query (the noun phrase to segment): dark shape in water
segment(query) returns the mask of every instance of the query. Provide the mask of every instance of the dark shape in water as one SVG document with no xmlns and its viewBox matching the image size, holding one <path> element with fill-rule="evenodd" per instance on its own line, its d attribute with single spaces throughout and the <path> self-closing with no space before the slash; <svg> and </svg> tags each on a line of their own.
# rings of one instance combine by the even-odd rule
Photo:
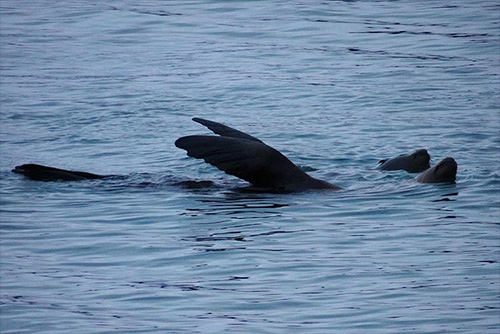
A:
<svg viewBox="0 0 500 334">
<path fill-rule="evenodd" d="M 207 127 L 220 136 L 203 136 L 199 135 L 182 137 L 175 142 L 176 146 L 187 151 L 188 156 L 202 159 L 228 174 L 233 175 L 251 183 L 253 187 L 248 187 L 249 191 L 268 192 L 290 192 L 310 190 L 315 189 L 340 190 L 341 188 L 325 181 L 313 178 L 299 168 L 281 153 L 253 136 L 219 123 L 194 117 L 193 120 Z M 93 179 L 116 178 L 120 176 L 108 175 L 100 175 L 86 172 L 66 170 L 35 164 L 24 164 L 14 168 L 12 172 L 21 174 L 32 180 L 41 181 L 76 181 Z M 387 170 L 404 169 L 410 172 L 415 172 L 419 169 L 428 166 L 429 156 L 426 150 L 422 149 L 408 155 L 404 155 L 391 159 L 381 161 L 381 169 Z M 446 158 L 435 166 L 426 170 L 416 177 L 416 181 L 423 183 L 455 182 L 457 169 L 457 164 L 453 158 Z M 214 186 L 212 181 L 181 181 L 179 185 L 191 189 L 204 188 Z"/>
<path fill-rule="evenodd" d="M 453 183 L 456 181 L 457 165 L 456 161 L 452 157 L 447 157 L 431 168 L 428 169 L 417 176 L 416 181 L 423 183 Z"/>
<path fill-rule="evenodd" d="M 202 159 L 226 173 L 242 179 L 259 188 L 283 192 L 303 191 L 313 189 L 320 189 L 339 190 L 339 187 L 324 181 L 311 177 L 299 168 L 280 152 L 252 136 L 219 123 L 199 118 L 193 118 L 193 120 L 205 126 L 220 136 L 193 135 L 179 138 L 175 143 L 177 147 L 186 150 L 188 156 Z"/>
<path fill-rule="evenodd" d="M 211 188 L 215 186 L 215 184 L 211 181 L 201 181 L 190 180 L 186 181 L 182 181 L 175 183 L 185 189 L 200 189 Z"/>
<path fill-rule="evenodd" d="M 386 170 L 390 171 L 395 170 L 405 170 L 410 173 L 415 173 L 422 172 L 430 168 L 430 156 L 426 149 L 420 149 L 408 155 L 400 155 L 394 158 L 379 161 L 379 168 L 382 170 Z"/>
<path fill-rule="evenodd" d="M 15 173 L 22 174 L 27 177 L 33 180 L 40 181 L 75 181 L 93 179 L 102 179 L 108 176 L 94 174 L 85 172 L 65 170 L 36 164 L 25 164 L 23 165 L 17 166 L 11 171 Z"/>
</svg>

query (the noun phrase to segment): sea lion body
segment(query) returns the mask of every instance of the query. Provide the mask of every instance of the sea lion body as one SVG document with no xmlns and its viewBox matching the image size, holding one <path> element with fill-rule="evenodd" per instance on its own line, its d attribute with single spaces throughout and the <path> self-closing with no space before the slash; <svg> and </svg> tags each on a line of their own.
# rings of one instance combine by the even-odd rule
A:
<svg viewBox="0 0 500 334">
<path fill-rule="evenodd" d="M 410 173 L 417 173 L 422 172 L 430 168 L 430 156 L 426 149 L 420 149 L 408 155 L 401 155 L 397 157 L 390 159 L 382 160 L 378 163 L 380 163 L 379 169 L 384 170 L 390 171 L 395 170 L 405 170 Z"/>
<path fill-rule="evenodd" d="M 217 135 L 196 135 L 181 137 L 174 144 L 179 148 L 186 150 L 188 156 L 201 159 L 230 175 L 235 176 L 248 182 L 256 188 L 276 192 L 296 192 L 310 190 L 339 190 L 339 187 L 322 180 L 314 178 L 303 171 L 280 152 L 253 136 L 219 123 L 199 118 L 193 118 L 194 121 L 205 126 Z"/>
<path fill-rule="evenodd" d="M 439 162 L 438 164 L 428 169 L 417 176 L 416 181 L 423 183 L 452 183 L 456 181 L 457 165 L 456 161 L 452 158 L 448 157 Z"/>
<path fill-rule="evenodd" d="M 201 159 L 227 173 L 249 182 L 254 188 L 267 192 L 295 192 L 311 190 L 340 190 L 341 188 L 328 182 L 312 177 L 298 167 L 280 152 L 256 138 L 250 135 L 219 123 L 199 118 L 192 118 L 196 122 L 202 124 L 217 135 L 194 135 L 182 137 L 176 140 L 175 145 L 179 148 L 186 150 L 188 156 Z M 426 183 L 449 182 L 454 182 L 456 177 L 457 163 L 451 158 L 446 158 L 437 165 L 429 169 L 430 156 L 424 148 L 407 155 L 402 155 L 395 158 L 381 161 L 380 170 L 405 170 L 411 173 L 423 171 L 417 178 L 418 182 Z M 21 174 L 32 180 L 43 181 L 76 181 L 107 178 L 113 175 L 100 175 L 91 173 L 61 169 L 35 164 L 24 164 L 14 168 L 12 172 Z M 205 186 L 212 183 L 186 184 L 186 186 Z"/>
<path fill-rule="evenodd" d="M 12 172 L 24 175 L 30 179 L 38 181 L 76 181 L 92 179 L 101 179 L 107 176 L 84 172 L 76 171 L 65 170 L 36 164 L 23 164 L 25 165 L 16 166 L 12 171 Z"/>
</svg>

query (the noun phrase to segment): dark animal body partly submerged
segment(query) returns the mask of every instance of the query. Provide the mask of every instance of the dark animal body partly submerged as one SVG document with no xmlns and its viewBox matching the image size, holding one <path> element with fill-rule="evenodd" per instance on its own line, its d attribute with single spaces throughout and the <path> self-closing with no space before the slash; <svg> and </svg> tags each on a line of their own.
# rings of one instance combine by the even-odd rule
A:
<svg viewBox="0 0 500 334">
<path fill-rule="evenodd" d="M 456 161 L 452 157 L 447 157 L 431 168 L 428 169 L 417 176 L 416 181 L 423 183 L 452 183 L 456 181 L 457 165 Z"/>
<path fill-rule="evenodd" d="M 312 177 L 303 171 L 281 153 L 253 136 L 219 123 L 199 118 L 193 118 L 193 120 L 205 126 L 219 136 L 196 135 L 179 138 L 175 143 L 177 147 L 187 151 L 188 156 L 202 159 L 226 173 L 242 179 L 250 183 L 257 188 L 286 192 L 303 191 L 312 189 L 339 190 L 340 187 Z"/>
<path fill-rule="evenodd" d="M 93 179 L 102 179 L 108 176 L 95 174 L 85 172 L 65 170 L 36 164 L 23 164 L 25 165 L 16 166 L 12 171 L 12 172 L 25 175 L 27 177 L 33 180 L 40 181 L 75 181 Z"/>
<path fill-rule="evenodd" d="M 226 173 L 242 179 L 252 184 L 254 191 L 277 192 L 291 192 L 311 190 L 340 190 L 340 187 L 312 177 L 299 168 L 280 152 L 256 138 L 250 135 L 219 123 L 199 118 L 193 118 L 194 121 L 203 125 L 218 135 L 196 135 L 181 137 L 175 142 L 176 146 L 187 151 L 188 156 L 202 159 Z M 412 173 L 424 171 L 415 178 L 420 183 L 456 182 L 457 163 L 451 158 L 447 158 L 429 169 L 429 155 L 425 149 L 420 149 L 408 155 L 402 155 L 395 158 L 381 161 L 380 168 L 384 170 L 395 170 L 402 169 Z M 120 176 L 94 174 L 86 172 L 67 170 L 35 164 L 26 164 L 15 167 L 12 171 L 37 181 L 75 181 L 100 179 Z M 180 185 L 190 188 L 197 188 L 204 187 L 214 184 L 209 181 L 180 181 Z"/>
<path fill-rule="evenodd" d="M 395 170 L 405 170 L 410 173 L 417 173 L 422 172 L 430 168 L 430 156 L 426 149 L 420 149 L 408 155 L 401 155 L 397 157 L 380 161 L 379 169 L 388 171 Z"/>
</svg>

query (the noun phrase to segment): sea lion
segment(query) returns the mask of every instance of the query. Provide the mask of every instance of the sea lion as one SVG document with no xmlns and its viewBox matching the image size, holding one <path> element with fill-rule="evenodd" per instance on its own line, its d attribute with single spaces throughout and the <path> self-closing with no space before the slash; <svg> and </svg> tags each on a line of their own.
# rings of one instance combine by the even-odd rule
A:
<svg viewBox="0 0 500 334">
<path fill-rule="evenodd" d="M 340 190 L 340 187 L 312 177 L 298 167 L 280 152 L 256 138 L 250 135 L 219 123 L 199 118 L 192 118 L 196 122 L 202 124 L 219 136 L 196 135 L 182 137 L 176 140 L 175 145 L 179 148 L 186 150 L 188 156 L 202 159 L 226 173 L 240 178 L 252 184 L 255 188 L 263 191 L 284 192 L 291 192 L 317 189 L 332 190 Z M 33 180 L 42 181 L 74 181 L 112 177 L 112 175 L 101 175 L 85 172 L 66 170 L 35 164 L 24 164 L 14 168 L 12 172 L 21 174 Z M 427 164 L 428 169 L 429 156 L 426 150 L 422 149 L 409 155 L 381 161 L 381 169 L 387 170 L 404 169 L 410 172 L 415 172 Z M 446 158 L 437 165 L 426 170 L 417 177 L 417 181 L 423 183 L 454 182 L 456 177 L 457 163 L 451 158 Z M 212 184 L 212 182 L 196 184 L 206 186 Z"/>
<path fill-rule="evenodd" d="M 391 171 L 392 170 L 405 170 L 410 173 L 417 173 L 422 172 L 430 168 L 430 156 L 426 149 L 420 149 L 408 155 L 403 154 L 391 159 L 388 159 L 379 161 L 379 169 Z"/>
<path fill-rule="evenodd" d="M 77 181 L 91 179 L 102 179 L 108 176 L 95 174 L 85 172 L 65 170 L 36 164 L 25 164 L 23 165 L 17 166 L 11 171 L 15 173 L 22 174 L 30 179 L 38 181 Z"/>
<path fill-rule="evenodd" d="M 112 175 L 100 175 L 86 172 L 66 170 L 35 164 L 23 164 L 25 165 L 16 166 L 12 171 L 12 172 L 23 175 L 29 179 L 36 181 L 77 181 L 97 179 L 111 179 L 115 180 L 128 178 L 128 176 Z M 183 181 L 172 181 L 172 185 L 179 186 L 186 189 L 200 189 L 211 188 L 215 186 L 212 181 L 206 181 L 187 180 Z M 138 185 L 142 187 L 153 185 L 156 183 L 142 182 Z"/>
<path fill-rule="evenodd" d="M 188 156 L 201 159 L 226 173 L 242 179 L 250 183 L 255 187 L 280 192 L 292 192 L 316 189 L 340 190 L 340 187 L 312 177 L 299 168 L 280 152 L 256 138 L 250 135 L 219 123 L 199 118 L 192 118 L 196 122 L 201 124 L 220 136 L 195 135 L 182 137 L 176 140 L 175 146 L 187 151 Z"/>
<path fill-rule="evenodd" d="M 452 157 L 447 157 L 441 161 L 433 167 L 428 169 L 417 176 L 416 181 L 423 183 L 438 183 L 445 182 L 452 183 L 456 181 L 457 165 L 456 161 Z"/>
</svg>

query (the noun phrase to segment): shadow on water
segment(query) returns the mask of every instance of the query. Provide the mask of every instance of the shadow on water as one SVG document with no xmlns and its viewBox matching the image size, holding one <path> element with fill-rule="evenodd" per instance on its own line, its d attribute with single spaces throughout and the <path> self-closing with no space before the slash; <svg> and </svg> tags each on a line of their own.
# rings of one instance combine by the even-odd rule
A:
<svg viewBox="0 0 500 334">
<path fill-rule="evenodd" d="M 201 208 L 191 208 L 185 209 L 191 213 L 199 213 L 205 215 L 219 215 L 236 216 L 239 214 L 243 214 L 276 215 L 278 211 L 277 209 L 289 206 L 289 204 L 281 203 L 274 203 L 265 198 L 266 197 L 261 198 L 253 196 L 252 197 L 246 196 L 234 196 L 236 195 L 241 195 L 237 193 L 225 193 L 225 199 L 218 199 L 216 198 L 199 200 L 203 204 Z"/>
<path fill-rule="evenodd" d="M 261 218 L 268 218 L 281 215 L 279 209 L 292 205 L 293 201 L 304 196 L 309 192 L 287 193 L 249 186 L 240 183 L 236 186 L 229 180 L 216 183 L 209 180 L 195 180 L 164 173 L 134 173 L 127 175 L 111 175 L 101 179 L 68 182 L 60 181 L 43 182 L 27 180 L 10 172 L 1 172 L 0 180 L 6 180 L 19 177 L 28 183 L 49 184 L 56 184 L 57 188 L 74 189 L 98 193 L 125 193 L 158 192 L 185 192 L 202 195 L 210 195 L 199 198 L 199 207 L 187 208 L 183 215 L 190 216 L 204 215 L 208 216 L 215 215 L 230 216 L 236 219 L 249 218 L 248 214 L 254 214 Z M 432 198 L 430 202 L 449 202 L 456 201 L 460 186 L 455 183 L 446 183 L 429 185 L 415 182 L 412 176 L 405 173 L 381 173 L 375 172 L 359 179 L 357 183 L 337 192 L 323 191 L 314 191 L 315 196 L 337 202 L 367 200 L 380 200 L 394 198 Z M 247 215 L 245 217 L 237 218 L 241 214 Z"/>
<path fill-rule="evenodd" d="M 58 181 L 50 181 L 50 183 L 55 183 L 72 187 L 94 191 L 100 193 L 128 193 L 132 192 L 137 193 L 144 192 L 167 191 L 177 191 L 184 190 L 196 192 L 206 192 L 213 191 L 223 188 L 212 181 L 202 180 L 190 180 L 182 179 L 176 176 L 165 174 L 135 173 L 127 175 L 111 175 L 101 179 L 76 181 L 72 182 Z M 28 180 L 27 182 L 37 182 Z"/>
<path fill-rule="evenodd" d="M 289 203 L 290 196 L 281 196 L 273 194 L 264 194 L 240 192 L 240 187 L 211 196 L 199 198 L 195 207 L 188 207 L 181 215 L 190 217 L 207 216 L 215 216 L 233 220 L 266 219 L 274 218 L 282 216 L 282 209 L 294 204 Z"/>
<path fill-rule="evenodd" d="M 269 241 L 282 236 L 303 232 L 307 230 L 302 226 L 289 223 L 290 219 L 288 209 L 297 205 L 296 201 L 303 196 L 299 194 L 282 195 L 263 193 L 251 193 L 241 192 L 239 187 L 205 196 L 204 194 L 193 201 L 179 215 L 190 227 L 190 234 L 184 236 L 181 240 L 188 243 L 192 251 L 213 253 L 224 252 L 240 252 L 249 248 L 254 248 Z M 276 245 L 269 247 L 268 251 L 278 252 L 283 250 L 280 246 Z"/>
</svg>

